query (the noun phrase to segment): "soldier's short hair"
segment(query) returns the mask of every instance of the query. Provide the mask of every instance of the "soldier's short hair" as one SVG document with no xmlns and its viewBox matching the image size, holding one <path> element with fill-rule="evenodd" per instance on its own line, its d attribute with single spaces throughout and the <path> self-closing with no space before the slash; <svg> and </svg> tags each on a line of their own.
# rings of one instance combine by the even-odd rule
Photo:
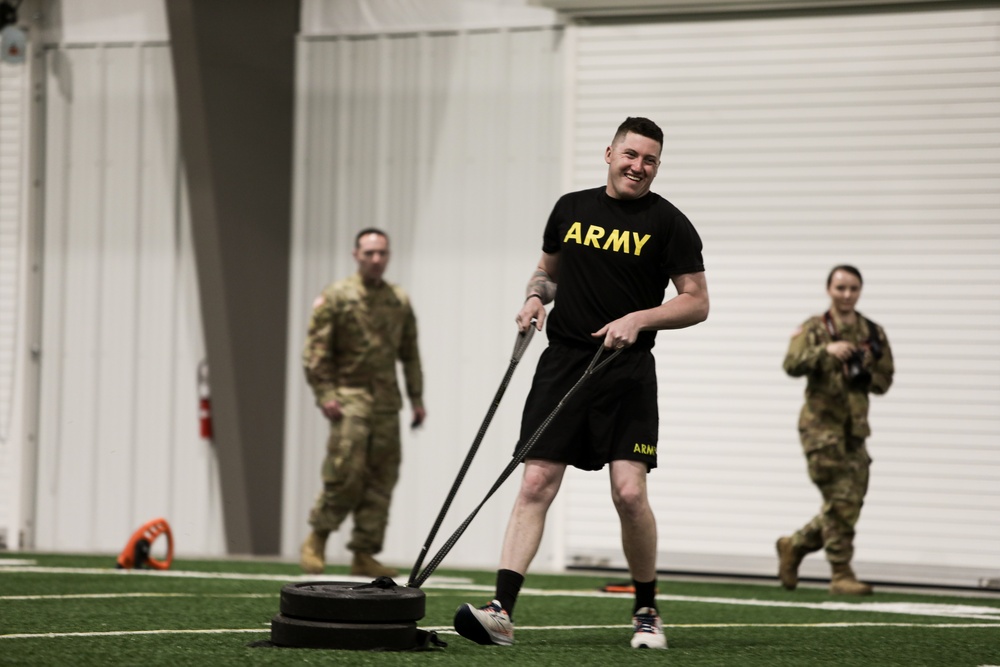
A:
<svg viewBox="0 0 1000 667">
<path fill-rule="evenodd" d="M 388 234 L 384 231 L 380 229 L 371 227 L 360 230 L 356 235 L 355 240 L 355 247 L 356 249 L 360 247 L 360 239 L 369 234 L 376 234 L 383 237 L 388 241 L 389 239 Z"/>
<path fill-rule="evenodd" d="M 855 266 L 843 264 L 842 265 L 838 265 L 833 268 L 828 275 L 826 286 L 829 288 L 832 282 L 833 275 L 839 270 L 853 274 L 858 279 L 860 284 L 863 285 L 863 279 L 859 270 Z"/>
<path fill-rule="evenodd" d="M 663 133 L 660 127 L 653 121 L 643 117 L 628 117 L 618 128 L 612 142 L 614 144 L 622 140 L 630 132 L 649 138 L 659 143 L 662 149 L 663 141 Z"/>
</svg>

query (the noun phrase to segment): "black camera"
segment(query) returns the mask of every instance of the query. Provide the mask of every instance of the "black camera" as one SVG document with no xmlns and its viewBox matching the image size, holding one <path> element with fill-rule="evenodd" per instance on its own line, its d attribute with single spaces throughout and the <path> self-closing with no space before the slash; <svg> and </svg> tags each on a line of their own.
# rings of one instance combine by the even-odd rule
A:
<svg viewBox="0 0 1000 667">
<path fill-rule="evenodd" d="M 848 381 L 852 386 L 865 387 L 869 385 L 872 379 L 871 372 L 864 367 L 864 351 L 860 349 L 856 349 L 846 361 L 846 373 Z"/>
</svg>

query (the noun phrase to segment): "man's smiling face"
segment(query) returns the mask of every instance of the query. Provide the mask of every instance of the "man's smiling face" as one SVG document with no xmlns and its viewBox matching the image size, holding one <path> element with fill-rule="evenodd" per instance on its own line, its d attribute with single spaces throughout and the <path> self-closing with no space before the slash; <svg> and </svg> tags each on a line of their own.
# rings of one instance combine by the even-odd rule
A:
<svg viewBox="0 0 1000 667">
<path fill-rule="evenodd" d="M 657 173 L 662 146 L 655 140 L 629 131 L 624 137 L 614 143 L 606 149 L 605 159 L 609 167 L 606 194 L 617 199 L 637 199 L 647 194 Z"/>
</svg>

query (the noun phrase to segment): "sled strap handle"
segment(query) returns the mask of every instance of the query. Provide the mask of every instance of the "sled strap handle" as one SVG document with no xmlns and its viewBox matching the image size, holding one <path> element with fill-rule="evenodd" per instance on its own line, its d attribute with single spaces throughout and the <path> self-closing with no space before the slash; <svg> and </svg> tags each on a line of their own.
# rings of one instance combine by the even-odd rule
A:
<svg viewBox="0 0 1000 667">
<path fill-rule="evenodd" d="M 461 536 L 482 507 L 524 459 L 537 441 L 563 406 L 584 382 L 620 354 L 622 349 L 615 349 L 603 362 L 597 363 L 605 349 L 602 345 L 598 350 L 590 364 L 582 375 L 568 392 L 562 398 L 554 409 L 539 426 L 526 443 L 517 451 L 483 499 L 446 542 L 418 576 L 412 576 L 407 586 L 419 588 L 439 565 Z"/>
</svg>

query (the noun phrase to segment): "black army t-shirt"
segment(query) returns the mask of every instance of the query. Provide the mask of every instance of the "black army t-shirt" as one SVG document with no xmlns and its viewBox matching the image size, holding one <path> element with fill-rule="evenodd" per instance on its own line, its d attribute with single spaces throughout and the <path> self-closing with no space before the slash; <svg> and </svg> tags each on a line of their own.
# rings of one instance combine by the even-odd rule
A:
<svg viewBox="0 0 1000 667">
<path fill-rule="evenodd" d="M 557 201 L 546 225 L 543 241 L 543 251 L 550 254 L 558 253 L 557 298 L 547 324 L 548 340 L 573 346 L 595 347 L 599 342 L 590 335 L 606 324 L 634 311 L 652 308 L 662 304 L 670 276 L 704 271 L 701 239 L 687 217 L 667 200 L 653 192 L 637 200 L 620 200 L 608 196 L 605 186 L 564 195 Z M 641 332 L 635 346 L 648 349 L 653 346 L 656 331 Z"/>
</svg>

